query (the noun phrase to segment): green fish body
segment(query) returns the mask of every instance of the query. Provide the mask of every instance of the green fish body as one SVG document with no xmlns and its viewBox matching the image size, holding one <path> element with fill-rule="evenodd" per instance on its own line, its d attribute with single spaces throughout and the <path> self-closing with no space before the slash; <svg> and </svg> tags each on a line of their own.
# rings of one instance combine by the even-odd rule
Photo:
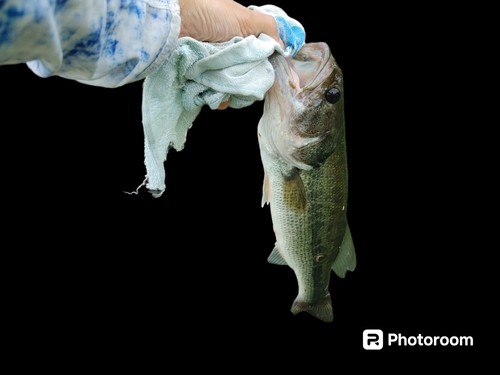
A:
<svg viewBox="0 0 500 375">
<path fill-rule="evenodd" d="M 291 308 L 293 314 L 305 311 L 326 322 L 334 320 L 330 294 L 328 288 L 332 269 L 339 277 L 344 277 L 347 270 L 353 271 L 356 265 L 356 257 L 346 216 L 348 184 L 344 116 L 343 80 L 341 72 L 325 43 L 309 43 L 304 46 L 295 57 L 286 59 L 277 54 L 270 58 L 276 73 L 275 83 L 266 95 L 263 114 L 258 127 L 259 144 L 264 171 L 263 204 L 269 203 L 276 239 L 276 245 L 268 259 L 270 263 L 290 266 L 295 273 L 298 283 L 298 295 Z"/>
</svg>

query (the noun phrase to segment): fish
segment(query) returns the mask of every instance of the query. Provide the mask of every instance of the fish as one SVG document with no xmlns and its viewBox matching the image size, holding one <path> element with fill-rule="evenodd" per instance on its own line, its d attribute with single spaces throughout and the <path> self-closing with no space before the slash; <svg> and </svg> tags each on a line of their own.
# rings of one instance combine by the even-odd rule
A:
<svg viewBox="0 0 500 375">
<path fill-rule="evenodd" d="M 333 322 L 333 311 L 329 287 L 331 271 L 342 278 L 356 267 L 356 256 L 353 242 L 347 219 L 348 178 L 345 133 L 343 75 L 327 43 L 305 43 L 294 57 L 285 57 L 276 53 L 269 58 L 275 73 L 275 81 L 264 97 L 263 113 L 257 126 L 259 147 L 264 174 L 262 206 L 269 205 L 276 240 L 274 248 L 268 258 L 270 264 L 287 265 L 294 271 L 298 284 L 298 294 L 290 310 L 295 315 L 304 311 L 325 322 Z"/>
</svg>

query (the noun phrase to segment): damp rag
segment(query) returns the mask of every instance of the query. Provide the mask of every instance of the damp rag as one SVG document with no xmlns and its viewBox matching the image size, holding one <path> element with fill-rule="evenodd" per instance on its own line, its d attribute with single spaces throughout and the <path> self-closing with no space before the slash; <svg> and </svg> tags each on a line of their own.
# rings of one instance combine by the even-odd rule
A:
<svg viewBox="0 0 500 375">
<path fill-rule="evenodd" d="M 146 77 L 143 90 L 142 112 L 145 143 L 145 162 L 147 174 L 144 182 L 138 187 L 145 185 L 154 197 L 160 197 L 165 189 L 165 175 L 164 164 L 169 148 L 173 147 L 178 151 L 183 149 L 187 132 L 205 104 L 215 110 L 221 103 L 230 99 L 230 108 L 242 108 L 248 106 L 258 100 L 262 100 L 274 81 L 274 71 L 268 59 L 275 51 L 286 57 L 295 55 L 305 42 L 305 32 L 301 24 L 288 16 L 282 9 L 272 5 L 260 7 L 250 5 L 250 9 L 272 15 L 276 21 L 280 37 L 285 45 L 285 50 L 273 39 L 267 35 L 240 37 L 236 37 L 226 43 L 210 43 L 200 42 L 188 37 L 180 38 L 171 56 L 152 74 Z"/>
</svg>

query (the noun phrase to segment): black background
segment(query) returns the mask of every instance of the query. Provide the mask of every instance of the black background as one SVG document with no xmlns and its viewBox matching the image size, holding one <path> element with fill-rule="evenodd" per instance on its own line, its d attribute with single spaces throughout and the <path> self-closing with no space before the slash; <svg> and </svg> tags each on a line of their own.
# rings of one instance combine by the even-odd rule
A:
<svg viewBox="0 0 500 375">
<path fill-rule="evenodd" d="M 481 165 L 474 150 L 481 142 L 481 131 L 477 128 L 467 77 L 472 74 L 464 60 L 456 60 L 456 34 L 448 30 L 429 39 L 420 32 L 441 21 L 440 14 L 427 15 L 413 26 L 405 17 L 395 18 L 381 4 L 358 7 L 336 3 L 328 8 L 275 0 L 276 4 L 305 26 L 308 42 L 326 41 L 343 71 L 350 185 L 348 217 L 358 258 L 358 268 L 341 280 L 333 274 L 330 286 L 334 312 L 334 323 L 326 324 L 304 313 L 293 317 L 289 310 L 298 290 L 295 277 L 290 268 L 271 265 L 266 261 L 275 241 L 268 207 L 261 208 L 262 170 L 255 129 L 262 113 L 262 102 L 241 110 L 211 111 L 205 107 L 189 132 L 183 152 L 170 151 L 166 163 L 167 189 L 161 198 L 153 199 L 143 187 L 138 195 L 126 195 L 142 183 L 145 174 L 141 115 L 142 81 L 115 89 L 92 87 L 56 77 L 41 79 L 23 65 L 0 67 L 2 80 L 3 202 L 5 267 L 10 271 L 7 284 L 15 301 L 8 305 L 30 330 L 46 337 L 54 327 L 64 327 L 58 338 L 91 337 L 96 347 L 123 345 L 133 351 L 149 344 L 153 355 L 173 343 L 180 352 L 215 347 L 222 357 L 227 350 L 272 358 L 274 351 L 284 349 L 287 354 L 276 360 L 288 362 L 302 355 L 309 361 L 331 363 L 343 357 L 352 369 L 360 364 L 343 353 L 373 361 L 385 354 L 408 355 L 420 360 L 428 354 L 449 355 L 459 364 L 469 359 L 484 342 L 479 325 L 495 297 L 482 275 L 489 258 L 484 234 L 494 226 L 481 216 L 485 208 Z M 410 336 L 423 335 L 474 336 L 473 348 L 387 347 L 380 352 L 366 352 L 362 347 L 362 332 L 369 327 Z"/>
</svg>

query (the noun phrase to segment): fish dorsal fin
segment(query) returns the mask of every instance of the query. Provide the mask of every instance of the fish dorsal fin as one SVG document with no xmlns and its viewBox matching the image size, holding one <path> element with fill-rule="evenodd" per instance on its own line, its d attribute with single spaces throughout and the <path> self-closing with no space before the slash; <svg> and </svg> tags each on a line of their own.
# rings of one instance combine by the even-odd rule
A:
<svg viewBox="0 0 500 375">
<path fill-rule="evenodd" d="M 276 246 L 274 248 L 269 256 L 267 260 L 268 260 L 269 263 L 277 265 L 288 265 L 279 252 L 279 251 Z"/>
<path fill-rule="evenodd" d="M 333 264 L 332 269 L 339 277 L 344 278 L 346 274 L 347 270 L 352 271 L 356 268 L 356 258 L 355 251 L 349 227 L 347 225 L 346 230 L 340 249 L 339 253 Z"/>
<path fill-rule="evenodd" d="M 269 204 L 270 202 L 270 184 L 268 176 L 266 172 L 264 172 L 263 190 L 262 201 L 261 203 L 262 207 L 267 203 Z"/>
</svg>

